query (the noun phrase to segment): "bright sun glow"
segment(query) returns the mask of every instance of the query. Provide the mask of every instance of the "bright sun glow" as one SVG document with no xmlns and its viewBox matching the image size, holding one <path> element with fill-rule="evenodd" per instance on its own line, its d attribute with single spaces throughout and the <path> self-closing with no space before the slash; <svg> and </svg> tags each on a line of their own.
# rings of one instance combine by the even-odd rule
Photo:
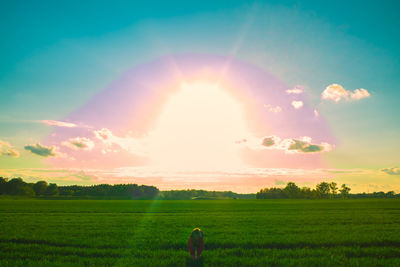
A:
<svg viewBox="0 0 400 267">
<path fill-rule="evenodd" d="M 212 171 L 226 169 L 237 168 L 242 165 L 238 151 L 238 146 L 235 142 L 249 135 L 241 105 L 227 92 L 215 84 L 202 81 L 190 83 L 182 83 L 180 90 L 170 98 L 164 107 L 154 130 L 150 135 L 148 144 L 150 148 L 149 155 L 156 166 L 171 170 L 186 171 Z"/>
</svg>

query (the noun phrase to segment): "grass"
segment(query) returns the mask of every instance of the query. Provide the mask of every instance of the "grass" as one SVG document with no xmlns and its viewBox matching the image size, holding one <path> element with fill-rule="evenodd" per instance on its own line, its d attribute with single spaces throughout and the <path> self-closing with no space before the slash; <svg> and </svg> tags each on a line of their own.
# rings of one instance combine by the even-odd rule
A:
<svg viewBox="0 0 400 267">
<path fill-rule="evenodd" d="M 400 266 L 400 199 L 360 200 L 203 200 L 195 201 L 65 200 L 21 200 L 2 199 L 0 203 L 0 266 L 184 266 L 193 265 L 186 250 L 186 241 L 193 227 L 200 227 L 205 235 L 205 250 L 198 266 L 291 266 Z"/>
</svg>

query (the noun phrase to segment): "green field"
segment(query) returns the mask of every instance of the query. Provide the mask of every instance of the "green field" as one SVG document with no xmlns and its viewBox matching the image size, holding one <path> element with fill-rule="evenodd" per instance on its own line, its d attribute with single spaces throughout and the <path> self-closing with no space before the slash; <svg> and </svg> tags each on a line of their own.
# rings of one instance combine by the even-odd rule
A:
<svg viewBox="0 0 400 267">
<path fill-rule="evenodd" d="M 200 227 L 205 235 L 205 250 L 201 259 L 204 266 L 336 266 L 340 265 L 353 266 L 400 266 L 400 199 L 366 200 L 197 200 L 188 201 L 82 200 L 2 200 L 0 202 L 0 266 L 183 266 L 191 264 L 186 249 L 187 238 L 194 227 Z"/>
</svg>

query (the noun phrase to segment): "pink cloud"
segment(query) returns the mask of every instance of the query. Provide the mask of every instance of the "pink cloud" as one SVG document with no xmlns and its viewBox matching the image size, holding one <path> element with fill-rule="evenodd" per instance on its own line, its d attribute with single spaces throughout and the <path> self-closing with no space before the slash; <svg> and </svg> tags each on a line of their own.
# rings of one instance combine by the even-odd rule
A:
<svg viewBox="0 0 400 267">
<path fill-rule="evenodd" d="M 72 149 L 77 150 L 92 150 L 94 146 L 94 142 L 88 138 L 82 137 L 75 137 L 77 138 L 72 138 L 67 141 L 62 142 L 62 146 L 63 145 Z"/>
<path fill-rule="evenodd" d="M 282 111 L 282 108 L 279 106 L 272 106 L 269 104 L 264 104 L 264 107 L 268 109 L 268 111 L 274 113 L 278 113 Z"/>
<path fill-rule="evenodd" d="M 63 127 L 72 128 L 77 127 L 77 125 L 73 123 L 66 122 L 53 120 L 41 120 L 40 122 L 50 126 L 54 126 Z"/>
<path fill-rule="evenodd" d="M 296 85 L 293 89 L 289 89 L 285 91 L 288 94 L 300 94 L 304 92 L 304 87 L 299 85 Z"/>
<path fill-rule="evenodd" d="M 97 130 L 93 132 L 96 137 L 100 140 L 105 142 L 109 141 L 113 138 L 113 134 L 112 133 L 109 129 L 105 128 L 100 129 L 102 130 Z"/>
<path fill-rule="evenodd" d="M 303 107 L 304 104 L 303 101 L 292 101 L 291 104 L 295 109 L 299 109 Z"/>
</svg>

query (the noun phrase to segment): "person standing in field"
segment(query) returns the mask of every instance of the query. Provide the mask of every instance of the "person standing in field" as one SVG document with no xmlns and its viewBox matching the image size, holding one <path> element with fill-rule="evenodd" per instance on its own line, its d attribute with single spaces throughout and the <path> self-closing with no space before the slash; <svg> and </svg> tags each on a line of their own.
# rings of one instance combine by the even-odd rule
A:
<svg viewBox="0 0 400 267">
<path fill-rule="evenodd" d="M 195 228 L 190 235 L 188 241 L 188 248 L 190 252 L 192 259 L 199 259 L 200 256 L 204 248 L 204 244 L 203 233 L 199 228 Z M 197 256 L 196 254 L 197 251 Z"/>
</svg>

